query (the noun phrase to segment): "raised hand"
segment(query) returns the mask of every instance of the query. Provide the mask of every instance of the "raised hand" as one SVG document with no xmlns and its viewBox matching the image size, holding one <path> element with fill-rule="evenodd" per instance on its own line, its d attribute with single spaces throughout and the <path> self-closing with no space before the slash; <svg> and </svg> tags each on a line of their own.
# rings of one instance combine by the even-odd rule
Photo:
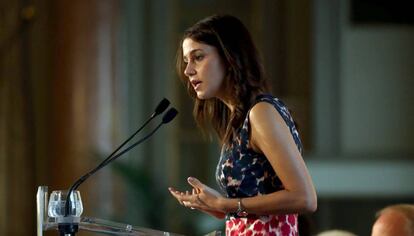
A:
<svg viewBox="0 0 414 236">
<path fill-rule="evenodd" d="M 176 198 L 181 205 L 188 207 L 192 209 L 196 209 L 219 218 L 224 218 L 225 212 L 220 206 L 221 202 L 224 198 L 220 193 L 206 185 L 202 183 L 197 179 L 193 177 L 189 177 L 188 182 L 193 188 L 191 192 L 189 191 L 182 192 L 170 187 L 169 190 L 172 195 Z"/>
</svg>

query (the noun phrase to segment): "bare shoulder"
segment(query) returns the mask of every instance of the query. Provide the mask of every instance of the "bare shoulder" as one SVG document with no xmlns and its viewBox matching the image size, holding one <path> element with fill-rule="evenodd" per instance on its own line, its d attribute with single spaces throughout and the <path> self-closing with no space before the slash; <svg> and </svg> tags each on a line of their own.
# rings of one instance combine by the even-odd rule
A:
<svg viewBox="0 0 414 236">
<path fill-rule="evenodd" d="M 283 118 L 282 118 L 273 105 L 267 102 L 260 102 L 256 104 L 255 104 L 252 108 L 249 115 L 250 122 L 252 127 L 259 127 L 264 126 L 271 125 L 273 126 L 278 124 L 280 125 L 284 124 Z"/>
<path fill-rule="evenodd" d="M 251 145 L 253 149 L 257 152 L 262 153 L 264 152 L 264 145 L 270 146 L 274 148 L 281 145 L 280 141 L 286 139 L 289 135 L 289 131 L 287 126 L 283 119 L 273 105 L 267 102 L 260 102 L 252 107 L 249 115 L 251 131 Z"/>
</svg>

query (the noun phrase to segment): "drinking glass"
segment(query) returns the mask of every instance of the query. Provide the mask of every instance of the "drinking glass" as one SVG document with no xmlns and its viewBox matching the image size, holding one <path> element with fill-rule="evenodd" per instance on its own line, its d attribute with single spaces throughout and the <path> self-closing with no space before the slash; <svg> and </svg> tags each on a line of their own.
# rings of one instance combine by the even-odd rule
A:
<svg viewBox="0 0 414 236">
<path fill-rule="evenodd" d="M 68 195 L 66 190 L 56 190 L 51 193 L 48 206 L 48 213 L 49 217 L 59 218 L 60 217 L 64 217 L 66 212 L 66 208 L 65 207 L 67 198 L 67 194 Z M 69 210 L 69 214 L 67 215 L 71 216 L 80 217 L 83 211 L 83 205 L 81 199 L 80 192 L 76 190 L 72 192 L 70 197 L 71 205 L 70 203 L 71 207 Z"/>
</svg>

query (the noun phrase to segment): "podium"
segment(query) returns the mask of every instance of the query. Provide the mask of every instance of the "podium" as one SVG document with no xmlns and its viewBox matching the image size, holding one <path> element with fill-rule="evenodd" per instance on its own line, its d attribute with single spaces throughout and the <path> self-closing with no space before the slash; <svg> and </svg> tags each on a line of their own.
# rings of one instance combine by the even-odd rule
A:
<svg viewBox="0 0 414 236">
<path fill-rule="evenodd" d="M 80 216 L 82 209 L 77 210 L 81 212 L 76 216 L 62 217 L 54 217 L 54 210 L 49 208 L 54 206 L 49 206 L 48 186 L 39 186 L 36 196 L 37 216 L 37 236 L 43 236 L 43 232 L 49 230 L 58 231 L 59 224 L 66 220 L 76 224 L 79 230 L 94 232 L 107 235 L 129 235 L 133 236 L 137 235 L 142 236 L 180 236 L 180 234 L 171 233 L 147 228 L 132 226 L 132 225 L 114 222 L 107 220 L 90 217 L 82 217 Z M 221 235 L 221 231 L 215 231 L 205 235 L 212 236 L 217 236 Z M 82 208 L 81 198 L 78 199 L 80 204 L 74 204 L 75 207 Z"/>
<path fill-rule="evenodd" d="M 79 192 L 75 189 L 88 178 L 96 172 L 122 155 L 151 137 L 163 124 L 167 124 L 175 118 L 178 113 L 176 109 L 172 107 L 163 115 L 162 120 L 150 133 L 121 151 L 119 150 L 125 145 L 149 123 L 153 119 L 165 111 L 168 107 L 170 103 L 165 97 L 158 105 L 155 110 L 142 126 L 138 129 L 96 167 L 80 178 L 73 184 L 69 191 L 70 197 L 66 191 L 52 191 L 49 201 L 48 194 L 48 186 L 39 186 L 36 196 L 37 218 L 37 236 L 43 236 L 43 232 L 49 230 L 59 231 L 59 235 L 64 236 L 73 236 L 80 230 L 88 231 L 110 235 L 135 235 L 174 236 L 179 234 L 155 230 L 147 228 L 137 227 L 128 224 L 118 223 L 101 219 L 89 217 L 80 217 L 83 211 L 83 207 Z M 211 236 L 221 235 L 220 231 L 215 231 L 206 235 Z"/>
</svg>

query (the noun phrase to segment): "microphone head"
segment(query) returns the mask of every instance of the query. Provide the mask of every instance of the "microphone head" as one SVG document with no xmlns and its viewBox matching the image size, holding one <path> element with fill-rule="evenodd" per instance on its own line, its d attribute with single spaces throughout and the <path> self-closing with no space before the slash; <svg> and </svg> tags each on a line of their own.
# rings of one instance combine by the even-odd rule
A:
<svg viewBox="0 0 414 236">
<path fill-rule="evenodd" d="M 167 112 L 163 117 L 162 119 L 162 123 L 164 124 L 168 123 L 175 118 L 178 113 L 178 111 L 174 108 L 170 108 Z"/>
<path fill-rule="evenodd" d="M 163 112 L 167 109 L 170 103 L 168 99 L 164 98 L 163 99 L 158 105 L 155 110 L 154 115 L 154 116 L 158 115 Z"/>
</svg>

